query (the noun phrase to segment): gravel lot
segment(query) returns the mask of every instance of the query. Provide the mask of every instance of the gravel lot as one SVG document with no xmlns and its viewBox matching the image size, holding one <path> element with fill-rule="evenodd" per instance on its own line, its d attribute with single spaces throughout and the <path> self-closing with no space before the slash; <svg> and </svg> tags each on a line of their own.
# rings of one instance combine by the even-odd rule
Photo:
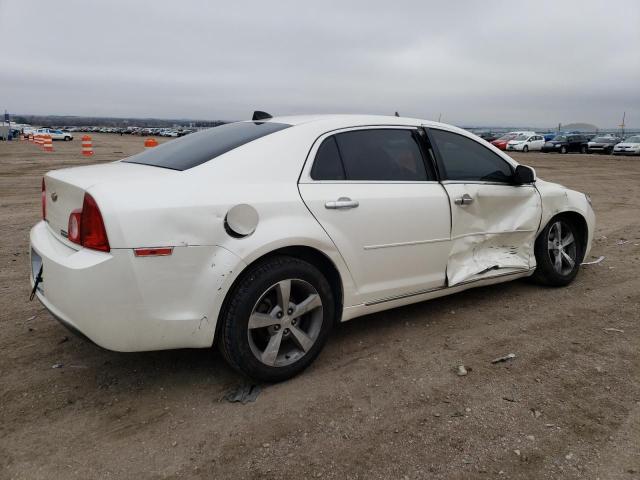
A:
<svg viewBox="0 0 640 480">
<path fill-rule="evenodd" d="M 29 302 L 28 232 L 40 217 L 40 178 L 46 170 L 122 158 L 143 149 L 142 137 L 95 134 L 95 156 L 87 160 L 80 155 L 80 135 L 72 142 L 55 142 L 55 152 L 49 155 L 26 143 L 0 141 L 0 479 L 165 478 L 364 478 L 368 479 L 463 478 L 561 478 L 640 479 L 640 471 L 640 159 L 593 155 L 515 154 L 515 159 L 535 167 L 539 176 L 591 194 L 598 222 L 591 256 L 605 255 L 603 263 L 583 267 L 574 285 L 561 289 L 542 288 L 523 281 L 483 288 L 354 320 L 337 328 L 323 353 L 309 370 L 293 380 L 264 388 L 255 403 L 239 404 L 222 400 L 226 392 L 243 381 L 224 364 L 216 350 L 186 350 L 133 354 L 112 353 L 78 339 L 61 327 L 37 302 Z M 493 358 L 513 352 L 516 359 L 493 365 Z M 464 364 L 469 375 L 456 376 L 455 367 Z"/>
</svg>

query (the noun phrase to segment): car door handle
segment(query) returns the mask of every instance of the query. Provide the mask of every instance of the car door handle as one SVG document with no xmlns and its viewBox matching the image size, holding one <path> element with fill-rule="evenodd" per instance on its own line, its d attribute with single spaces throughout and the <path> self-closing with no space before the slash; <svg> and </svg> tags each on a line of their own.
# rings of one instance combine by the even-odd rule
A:
<svg viewBox="0 0 640 480">
<path fill-rule="evenodd" d="M 357 200 L 353 200 L 347 197 L 341 197 L 336 201 L 329 201 L 325 203 L 325 208 L 330 209 L 348 209 L 355 208 L 359 206 L 359 202 Z"/>
<path fill-rule="evenodd" d="M 463 196 L 455 199 L 454 202 L 456 205 L 460 205 L 462 206 L 471 204 L 475 201 L 474 200 L 469 194 L 464 194 Z"/>
</svg>

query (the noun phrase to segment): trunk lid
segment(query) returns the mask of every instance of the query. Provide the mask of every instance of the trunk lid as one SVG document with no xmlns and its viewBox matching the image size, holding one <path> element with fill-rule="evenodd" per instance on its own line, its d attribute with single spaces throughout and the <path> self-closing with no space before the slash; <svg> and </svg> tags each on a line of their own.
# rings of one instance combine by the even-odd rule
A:
<svg viewBox="0 0 640 480">
<path fill-rule="evenodd" d="M 82 208 L 85 191 L 94 186 L 108 183 L 117 188 L 118 183 L 140 180 L 148 180 L 159 177 L 164 177 L 178 173 L 171 170 L 121 162 L 114 162 L 105 164 L 85 166 L 51 171 L 46 174 L 44 179 L 46 190 L 46 220 L 54 234 L 68 244 L 78 246 L 67 240 L 69 216 L 73 210 Z M 100 198 L 96 201 L 100 204 Z"/>
</svg>

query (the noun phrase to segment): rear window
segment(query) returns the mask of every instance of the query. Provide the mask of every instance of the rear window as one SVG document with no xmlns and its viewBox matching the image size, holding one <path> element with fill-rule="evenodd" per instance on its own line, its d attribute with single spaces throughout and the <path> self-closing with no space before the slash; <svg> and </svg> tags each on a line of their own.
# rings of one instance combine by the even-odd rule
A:
<svg viewBox="0 0 640 480">
<path fill-rule="evenodd" d="M 290 127 L 291 125 L 273 122 L 237 122 L 219 126 L 176 139 L 127 158 L 124 162 L 147 165 L 183 171 L 195 167 L 254 140 Z"/>
</svg>

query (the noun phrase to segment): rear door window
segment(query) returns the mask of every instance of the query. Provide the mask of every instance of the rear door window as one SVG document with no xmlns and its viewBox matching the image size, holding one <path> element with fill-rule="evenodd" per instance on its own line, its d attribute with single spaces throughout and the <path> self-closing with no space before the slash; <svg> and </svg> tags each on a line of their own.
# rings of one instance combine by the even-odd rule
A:
<svg viewBox="0 0 640 480">
<path fill-rule="evenodd" d="M 290 125 L 276 122 L 237 122 L 219 126 L 188 135 L 168 142 L 128 158 L 124 162 L 141 164 L 177 170 L 185 170 L 195 167 L 254 140 L 290 127 Z"/>
<path fill-rule="evenodd" d="M 426 181 L 428 178 L 416 131 L 409 129 L 368 129 L 345 132 L 335 135 L 338 148 L 342 159 L 347 180 L 360 181 Z"/>
</svg>

